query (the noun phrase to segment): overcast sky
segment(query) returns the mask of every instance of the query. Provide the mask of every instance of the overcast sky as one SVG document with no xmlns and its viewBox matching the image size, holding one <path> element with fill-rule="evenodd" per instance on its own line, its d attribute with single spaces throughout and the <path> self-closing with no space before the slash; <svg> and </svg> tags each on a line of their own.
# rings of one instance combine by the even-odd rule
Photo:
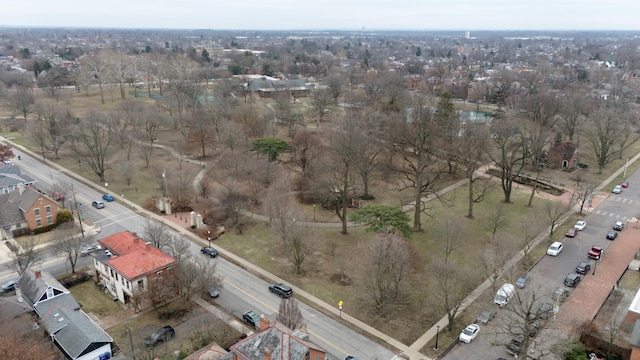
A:
<svg viewBox="0 0 640 360">
<path fill-rule="evenodd" d="M 345 30 L 361 29 L 379 30 L 640 30 L 640 0 L 438 0 L 257 0 L 110 0 L 104 1 L 54 0 L 0 0 L 0 26 L 76 27 L 127 28 L 254 30 Z"/>
</svg>

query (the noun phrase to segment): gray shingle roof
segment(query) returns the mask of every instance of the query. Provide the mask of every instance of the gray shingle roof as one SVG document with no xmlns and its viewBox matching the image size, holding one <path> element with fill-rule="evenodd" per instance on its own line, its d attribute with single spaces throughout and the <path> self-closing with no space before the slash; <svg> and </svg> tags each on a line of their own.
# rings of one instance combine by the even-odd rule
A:
<svg viewBox="0 0 640 360">
<path fill-rule="evenodd" d="M 18 286 L 21 290 L 22 296 L 26 303 L 37 311 L 38 309 L 34 308 L 34 304 L 48 300 L 47 289 L 52 288 L 52 298 L 68 292 L 68 290 L 56 279 L 50 274 L 46 272 L 40 272 L 40 278 L 36 278 L 36 274 L 32 269 L 27 269 L 21 276 L 18 282 Z"/>
<path fill-rule="evenodd" d="M 59 346 L 70 358 L 76 358 L 97 348 L 113 342 L 112 338 L 83 312 L 77 302 L 65 287 L 60 284 L 52 275 L 46 272 L 40 272 L 40 277 L 36 277 L 36 273 L 31 270 L 26 270 L 17 283 L 22 292 L 23 300 L 33 308 L 40 318 L 45 328 Z"/>
</svg>

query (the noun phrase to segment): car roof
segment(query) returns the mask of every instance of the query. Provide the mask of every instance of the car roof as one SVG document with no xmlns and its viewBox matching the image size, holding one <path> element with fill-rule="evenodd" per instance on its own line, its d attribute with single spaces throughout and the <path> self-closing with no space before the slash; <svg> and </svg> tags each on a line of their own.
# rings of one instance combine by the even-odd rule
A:
<svg viewBox="0 0 640 360">
<path fill-rule="evenodd" d="M 560 246 L 563 244 L 561 242 L 555 241 L 557 242 L 554 242 L 550 245 L 552 246 L 557 246 L 555 247 Z"/>
</svg>

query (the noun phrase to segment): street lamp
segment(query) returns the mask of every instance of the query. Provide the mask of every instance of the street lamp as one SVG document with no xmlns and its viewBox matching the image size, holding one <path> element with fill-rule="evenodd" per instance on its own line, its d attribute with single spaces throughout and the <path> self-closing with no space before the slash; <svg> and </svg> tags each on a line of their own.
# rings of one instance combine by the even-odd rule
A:
<svg viewBox="0 0 640 360">
<path fill-rule="evenodd" d="M 439 334 L 440 326 L 438 325 L 437 324 L 436 340 L 435 346 L 434 350 L 438 351 L 438 346 Z"/>
<path fill-rule="evenodd" d="M 313 211 L 314 211 L 313 216 L 313 220 L 315 223 L 316 219 L 316 204 L 313 204 Z"/>
<path fill-rule="evenodd" d="M 108 187 L 108 182 L 105 182 L 105 187 L 107 191 L 105 192 L 108 194 L 109 194 Z"/>
<path fill-rule="evenodd" d="M 208 237 L 208 245 L 210 248 L 211 244 L 210 243 L 211 239 L 210 234 L 210 230 L 207 231 Z"/>
</svg>

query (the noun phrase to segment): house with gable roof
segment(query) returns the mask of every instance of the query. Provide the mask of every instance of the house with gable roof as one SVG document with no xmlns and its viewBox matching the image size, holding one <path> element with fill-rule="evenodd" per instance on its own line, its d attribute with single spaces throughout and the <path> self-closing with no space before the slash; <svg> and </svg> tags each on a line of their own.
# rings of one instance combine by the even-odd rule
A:
<svg viewBox="0 0 640 360">
<path fill-rule="evenodd" d="M 113 339 L 88 316 L 66 288 L 49 273 L 27 269 L 21 276 L 17 285 L 19 295 L 27 305 L 31 307 L 38 316 L 45 329 L 56 346 L 66 359 L 81 360 L 91 360 L 111 357 Z"/>
<path fill-rule="evenodd" d="M 327 351 L 309 339 L 309 334 L 301 330 L 292 330 L 280 322 L 271 320 L 267 317 L 263 315 L 260 321 L 260 331 L 251 335 L 231 346 L 229 353 L 221 358 L 221 360 L 325 360 Z"/>
<path fill-rule="evenodd" d="M 131 306 L 136 310 L 141 310 L 151 301 L 155 301 L 152 296 L 169 297 L 177 292 L 173 280 L 175 273 L 176 260 L 155 247 L 150 243 L 140 239 L 135 233 L 124 231 L 104 238 L 98 241 L 104 250 L 93 253 L 97 279 L 116 299 L 124 304 Z"/>
<path fill-rule="evenodd" d="M 22 232 L 26 228 L 29 232 L 41 227 L 55 224 L 57 220 L 58 208 L 57 203 L 47 196 L 41 193 L 32 187 L 20 184 L 16 189 L 8 193 L 0 194 L 0 234 L 4 240 L 13 237 L 13 232 Z"/>
</svg>

